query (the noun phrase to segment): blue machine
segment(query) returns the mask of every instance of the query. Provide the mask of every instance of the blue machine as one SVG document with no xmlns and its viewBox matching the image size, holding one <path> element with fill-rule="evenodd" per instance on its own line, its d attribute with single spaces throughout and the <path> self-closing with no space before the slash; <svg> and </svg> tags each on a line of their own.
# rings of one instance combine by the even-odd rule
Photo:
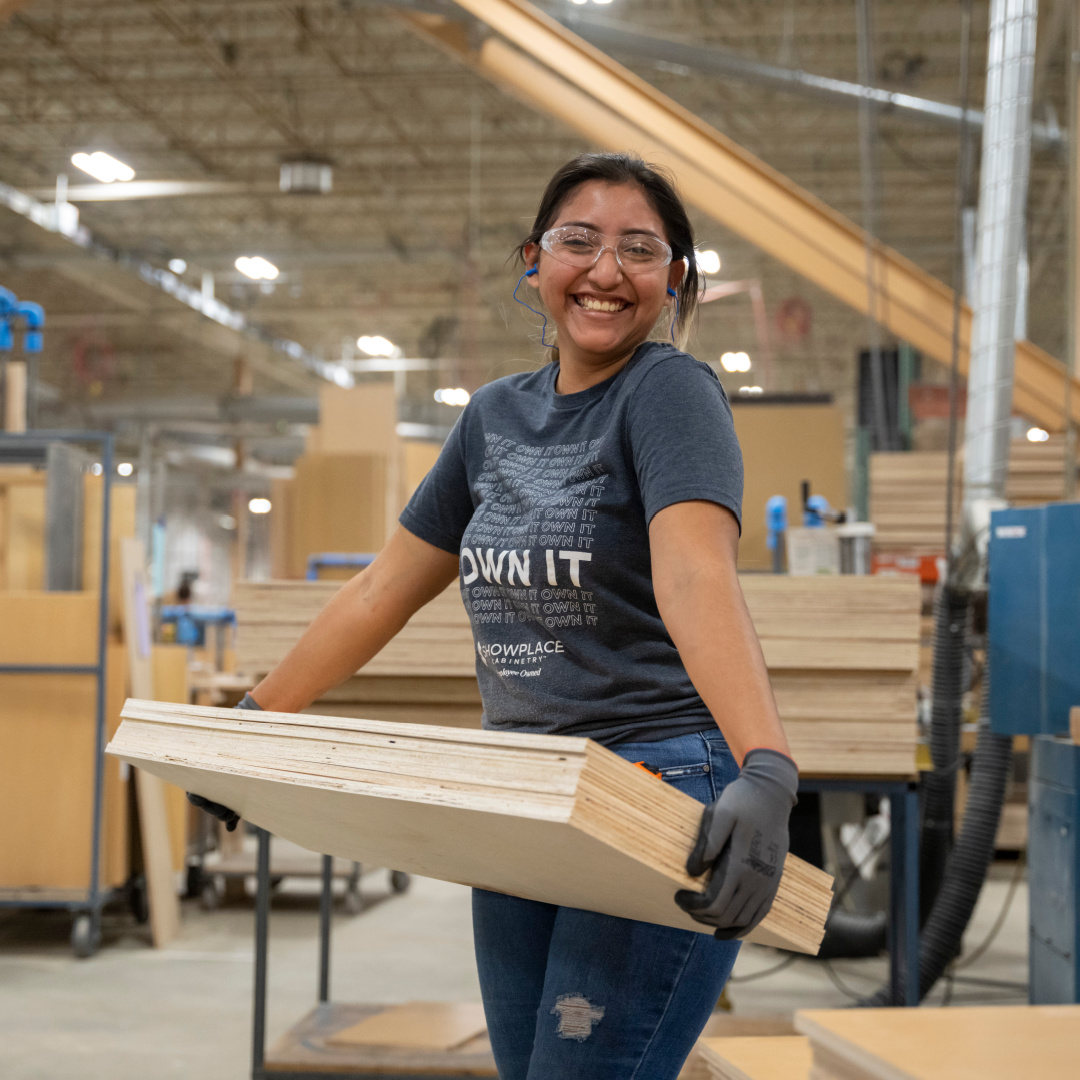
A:
<svg viewBox="0 0 1080 1080">
<path fill-rule="evenodd" d="M 1001 734 L 1033 735 L 1029 789 L 1029 830 L 1028 849 L 1030 906 L 1029 993 L 1032 1004 L 1080 1003 L 1080 902 L 1080 748 L 1061 734 L 1068 731 L 1070 708 L 1080 705 L 1080 503 L 1062 503 L 994 512 L 991 516 L 988 605 L 989 709 L 991 728 Z"/>
</svg>

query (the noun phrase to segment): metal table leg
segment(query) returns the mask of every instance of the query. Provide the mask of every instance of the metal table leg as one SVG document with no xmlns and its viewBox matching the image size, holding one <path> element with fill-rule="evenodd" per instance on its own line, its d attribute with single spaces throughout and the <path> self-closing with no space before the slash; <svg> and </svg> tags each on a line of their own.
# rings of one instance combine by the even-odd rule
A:
<svg viewBox="0 0 1080 1080">
<path fill-rule="evenodd" d="M 915 784 L 908 784 L 903 789 L 890 791 L 891 832 L 890 910 L 889 917 L 890 965 L 890 987 L 894 1005 L 918 1006 L 919 1002 L 919 906 L 918 803 Z"/>
<path fill-rule="evenodd" d="M 255 948 L 252 1072 L 252 1080 L 263 1080 L 264 1074 L 267 976 L 268 927 L 270 894 L 270 834 L 259 827 L 256 831 L 258 842 L 256 893 Z"/>
<path fill-rule="evenodd" d="M 319 943 L 319 969 L 318 1000 L 321 1004 L 329 1001 L 329 974 L 333 887 L 333 856 L 322 855 L 322 880 L 320 902 Z"/>
</svg>

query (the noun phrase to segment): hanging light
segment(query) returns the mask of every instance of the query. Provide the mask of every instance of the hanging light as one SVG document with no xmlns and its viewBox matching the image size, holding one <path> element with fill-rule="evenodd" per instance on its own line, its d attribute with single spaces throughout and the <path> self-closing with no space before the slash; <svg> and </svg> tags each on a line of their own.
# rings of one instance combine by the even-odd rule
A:
<svg viewBox="0 0 1080 1080">
<path fill-rule="evenodd" d="M 273 281 L 279 276 L 279 269 L 267 260 L 260 256 L 247 257 L 243 256 L 235 260 L 235 268 L 246 276 L 255 280 Z"/>
<path fill-rule="evenodd" d="M 700 251 L 696 251 L 695 255 L 698 268 L 703 274 L 709 275 L 718 273 L 721 268 L 721 259 L 719 253 L 712 249 L 707 249 Z"/>
<path fill-rule="evenodd" d="M 1034 443 L 1039 443 L 1048 441 L 1050 436 L 1046 430 L 1033 426 L 1027 431 L 1026 436 L 1027 440 Z"/>
<path fill-rule="evenodd" d="M 122 462 L 117 465 L 117 472 L 120 476 L 125 477 L 131 476 L 134 470 L 132 463 L 126 462 Z"/>
<path fill-rule="evenodd" d="M 272 505 L 269 499 L 262 497 L 255 497 L 249 500 L 248 507 L 249 511 L 254 514 L 266 514 L 271 511 Z"/>
<path fill-rule="evenodd" d="M 732 373 L 749 371 L 751 367 L 751 361 L 749 356 L 745 351 L 735 352 L 728 352 L 722 354 L 720 361 L 725 371 Z"/>
<path fill-rule="evenodd" d="M 357 345 L 360 350 L 371 356 L 391 357 L 397 352 L 396 346 L 386 338 L 380 335 L 372 336 L 365 335 L 358 338 Z"/>
<path fill-rule="evenodd" d="M 72 155 L 71 161 L 74 165 L 103 183 L 126 182 L 134 179 L 135 173 L 129 166 L 108 154 L 102 151 L 96 151 L 90 155 L 82 152 Z"/>
<path fill-rule="evenodd" d="M 468 404 L 471 396 L 468 391 L 463 388 L 445 388 L 434 391 L 434 400 L 437 402 L 454 406 L 462 407 Z"/>
</svg>

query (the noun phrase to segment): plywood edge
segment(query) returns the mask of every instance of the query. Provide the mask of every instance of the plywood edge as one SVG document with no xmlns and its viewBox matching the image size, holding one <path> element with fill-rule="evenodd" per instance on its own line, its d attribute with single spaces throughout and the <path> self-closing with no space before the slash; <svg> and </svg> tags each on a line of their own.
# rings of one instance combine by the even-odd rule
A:
<svg viewBox="0 0 1080 1080">
<path fill-rule="evenodd" d="M 863 1047 L 839 1035 L 828 1026 L 828 1017 L 848 1010 L 797 1010 L 794 1019 L 796 1031 L 809 1039 L 816 1059 L 820 1049 L 877 1080 L 920 1080 Z"/>
<path fill-rule="evenodd" d="M 570 824 L 664 875 L 671 881 L 673 890 L 683 888 L 702 890 L 708 877 L 693 878 L 686 873 L 685 863 L 696 841 L 704 805 L 589 739 L 587 763 L 580 780 Z M 766 919 L 745 939 L 755 943 L 815 954 L 824 934 L 824 926 L 831 904 L 833 884 L 832 876 L 788 854 L 777 896 Z M 619 798 L 617 816 L 602 813 L 604 792 Z"/>
</svg>

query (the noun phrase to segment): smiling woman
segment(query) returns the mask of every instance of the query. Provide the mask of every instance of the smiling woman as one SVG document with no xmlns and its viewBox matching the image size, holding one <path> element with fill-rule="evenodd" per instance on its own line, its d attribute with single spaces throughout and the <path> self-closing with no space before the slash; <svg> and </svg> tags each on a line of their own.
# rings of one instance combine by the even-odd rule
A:
<svg viewBox="0 0 1080 1080">
<path fill-rule="evenodd" d="M 489 1033 L 501 1080 L 674 1080 L 721 993 L 743 936 L 767 915 L 779 885 L 797 779 L 735 570 L 742 496 L 742 460 L 726 395 L 713 370 L 666 340 L 648 340 L 658 322 L 685 332 L 693 313 L 698 281 L 691 226 L 671 182 L 642 160 L 626 155 L 585 155 L 564 166 L 551 181 L 520 255 L 558 336 L 551 364 L 482 385 L 468 398 L 433 468 L 411 498 L 393 538 L 368 569 L 344 587 L 286 658 L 250 695 L 259 706 L 298 711 L 376 654 L 424 602 L 457 577 L 472 626 L 485 729 L 591 738 L 707 805 L 688 873 L 713 873 L 705 894 L 683 892 L 671 898 L 720 937 L 473 889 L 474 941 Z"/>
<path fill-rule="evenodd" d="M 674 306 L 673 339 L 682 344 L 696 308 L 699 282 L 692 228 L 672 180 L 662 170 L 630 154 L 585 154 L 566 164 L 552 178 L 543 195 L 531 230 L 517 251 L 529 274 L 528 283 L 537 289 L 558 331 L 552 357 L 560 360 L 559 392 L 584 389 L 612 374 L 650 334 L 664 310 Z"/>
</svg>

